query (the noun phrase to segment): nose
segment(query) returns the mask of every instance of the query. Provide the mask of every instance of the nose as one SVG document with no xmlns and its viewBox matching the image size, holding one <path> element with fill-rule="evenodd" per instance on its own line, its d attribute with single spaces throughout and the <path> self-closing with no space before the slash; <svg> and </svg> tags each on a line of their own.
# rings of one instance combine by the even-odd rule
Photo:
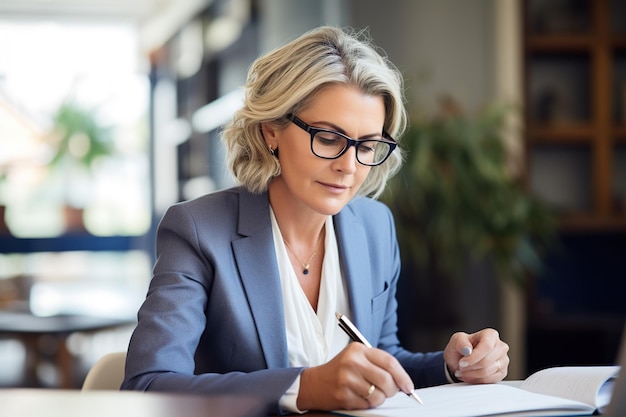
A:
<svg viewBox="0 0 626 417">
<path fill-rule="evenodd" d="M 351 174 L 355 172 L 357 167 L 358 162 L 356 158 L 356 147 L 350 145 L 343 155 L 333 161 L 333 168 L 345 174 Z"/>
</svg>

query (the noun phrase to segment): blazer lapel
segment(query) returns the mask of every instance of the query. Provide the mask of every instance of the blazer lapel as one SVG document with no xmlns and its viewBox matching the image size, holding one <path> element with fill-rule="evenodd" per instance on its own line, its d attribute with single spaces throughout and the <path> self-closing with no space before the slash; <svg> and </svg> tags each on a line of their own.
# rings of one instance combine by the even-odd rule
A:
<svg viewBox="0 0 626 417">
<path fill-rule="evenodd" d="M 268 368 L 281 368 L 288 367 L 288 356 L 281 285 L 274 248 L 267 193 L 256 195 L 243 190 L 240 192 L 239 221 L 239 233 L 242 237 L 232 243 L 235 258 L 255 322 L 259 339 L 267 364 Z M 371 329 L 371 301 L 373 296 L 371 285 L 371 271 L 368 260 L 370 258 L 365 230 L 348 205 L 334 219 L 342 271 L 346 280 L 352 313 L 351 318 L 366 338 L 371 339 L 373 333 Z"/>
<path fill-rule="evenodd" d="M 258 335 L 268 368 L 283 368 L 288 366 L 288 357 L 281 286 L 274 248 L 269 209 L 269 201 L 266 193 L 258 195 L 249 193 L 242 190 L 240 194 L 239 219 L 239 234 L 243 237 L 232 242 L 233 251 L 247 297 L 255 322 Z"/>
<path fill-rule="evenodd" d="M 367 236 L 362 226 L 348 204 L 340 213 L 335 216 L 334 220 L 338 242 L 340 261 L 347 284 L 352 315 L 351 319 L 367 339 L 371 339 L 371 305 L 372 293 L 369 260 L 370 256 L 368 251 Z"/>
</svg>

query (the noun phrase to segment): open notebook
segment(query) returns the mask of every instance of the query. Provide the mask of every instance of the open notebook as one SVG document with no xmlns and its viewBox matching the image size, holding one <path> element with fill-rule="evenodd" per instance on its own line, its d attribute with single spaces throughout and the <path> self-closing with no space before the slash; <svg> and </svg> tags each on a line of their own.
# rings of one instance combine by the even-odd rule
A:
<svg viewBox="0 0 626 417">
<path fill-rule="evenodd" d="M 521 416 L 588 416 L 600 411 L 611 417 L 626 417 L 626 411 L 626 348 L 626 327 L 623 332 L 618 366 L 591 367 L 557 367 L 537 372 L 523 381 L 514 381 L 484 385 L 451 384 L 417 390 L 424 403 L 422 407 L 402 393 L 388 400 L 378 408 L 352 411 L 338 410 L 334 412 L 343 415 L 369 417 L 412 417 L 419 415 L 434 417 Z M 621 370 L 621 377 L 617 377 Z"/>
<path fill-rule="evenodd" d="M 605 416 L 608 417 L 622 417 L 626 416 L 626 327 L 625 325 L 622 334 L 622 338 L 618 363 L 620 364 L 621 370 L 619 375 L 616 380 L 611 401 L 607 409 Z"/>
</svg>

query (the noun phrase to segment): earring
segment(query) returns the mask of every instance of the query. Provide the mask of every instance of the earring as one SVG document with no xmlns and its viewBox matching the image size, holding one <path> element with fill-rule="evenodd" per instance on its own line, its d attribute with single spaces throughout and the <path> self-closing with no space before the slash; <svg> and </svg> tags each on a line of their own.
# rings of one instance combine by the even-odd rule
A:
<svg viewBox="0 0 626 417">
<path fill-rule="evenodd" d="M 272 145 L 269 145 L 269 150 L 272 155 L 275 155 L 274 149 L 273 149 Z"/>
</svg>

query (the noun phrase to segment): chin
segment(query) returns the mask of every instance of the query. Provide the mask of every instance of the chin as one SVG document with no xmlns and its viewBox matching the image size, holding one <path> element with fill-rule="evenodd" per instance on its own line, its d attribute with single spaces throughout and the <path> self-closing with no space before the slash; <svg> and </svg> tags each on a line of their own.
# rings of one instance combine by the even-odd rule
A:
<svg viewBox="0 0 626 417">
<path fill-rule="evenodd" d="M 339 213 L 347 204 L 351 199 L 342 199 L 339 201 L 336 199 L 331 199 L 331 201 L 325 200 L 327 201 L 322 201 L 322 204 L 316 204 L 317 211 L 321 214 L 327 215 L 335 215 Z"/>
</svg>

